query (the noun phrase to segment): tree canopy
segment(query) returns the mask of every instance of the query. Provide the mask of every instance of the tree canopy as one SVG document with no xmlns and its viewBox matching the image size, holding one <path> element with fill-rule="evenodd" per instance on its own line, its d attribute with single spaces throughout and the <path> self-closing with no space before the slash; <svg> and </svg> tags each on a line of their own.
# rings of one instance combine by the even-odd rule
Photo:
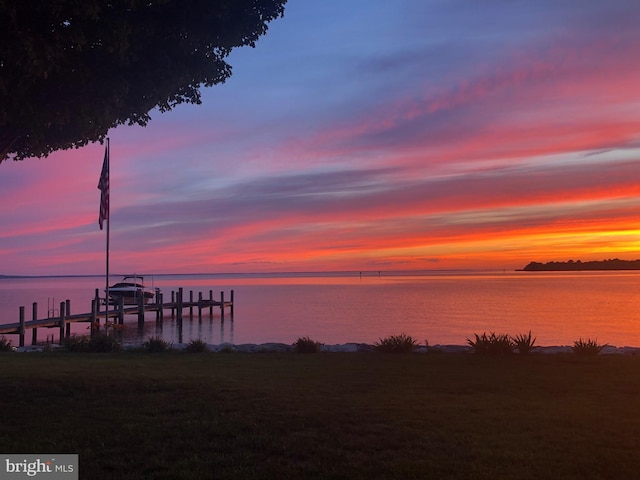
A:
<svg viewBox="0 0 640 480">
<path fill-rule="evenodd" d="M 234 47 L 253 45 L 266 32 L 269 22 L 283 15 L 285 0 L 0 0 L 0 160 L 43 157 L 56 150 L 82 146 L 93 141 L 102 141 L 110 128 L 123 124 L 147 125 L 150 110 L 168 111 L 180 103 L 200 103 L 200 88 L 222 83 L 231 75 L 231 67 L 225 60 Z"/>
<path fill-rule="evenodd" d="M 636 260 L 623 260 L 616 258 L 614 259 L 608 259 L 600 261 L 587 261 L 583 262 L 580 260 L 575 261 L 571 260 L 564 262 L 553 261 L 545 263 L 535 262 L 531 262 L 523 268 L 524 271 L 573 271 L 596 270 L 640 270 L 640 259 Z"/>
</svg>

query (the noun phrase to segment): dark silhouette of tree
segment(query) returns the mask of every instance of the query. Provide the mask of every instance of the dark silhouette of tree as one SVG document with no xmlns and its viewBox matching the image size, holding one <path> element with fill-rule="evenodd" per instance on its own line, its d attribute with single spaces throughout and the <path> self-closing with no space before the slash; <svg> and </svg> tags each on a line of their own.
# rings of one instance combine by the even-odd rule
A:
<svg viewBox="0 0 640 480">
<path fill-rule="evenodd" d="M 525 271 L 573 271 L 596 270 L 640 270 L 640 259 L 636 260 L 623 260 L 617 258 L 613 259 L 608 259 L 601 261 L 587 261 L 583 262 L 580 260 L 575 261 L 571 260 L 564 262 L 556 262 L 554 261 L 545 263 L 535 262 L 531 262 L 522 269 Z"/>
<path fill-rule="evenodd" d="M 269 22 L 283 15 L 285 0 L 0 0 L 0 162 L 10 158 L 19 160 L 30 157 L 43 157 L 56 150 L 82 146 L 93 141 L 102 141 L 110 128 L 123 124 L 147 125 L 149 112 L 154 109 L 165 112 L 182 103 L 200 103 L 200 88 L 222 83 L 231 75 L 231 66 L 224 60 L 234 47 L 253 45 L 265 33 Z"/>
</svg>

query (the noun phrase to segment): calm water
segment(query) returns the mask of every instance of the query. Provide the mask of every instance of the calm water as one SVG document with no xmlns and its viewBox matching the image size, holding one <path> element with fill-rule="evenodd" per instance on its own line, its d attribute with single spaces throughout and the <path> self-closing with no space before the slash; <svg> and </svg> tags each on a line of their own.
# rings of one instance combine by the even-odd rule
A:
<svg viewBox="0 0 640 480">
<path fill-rule="evenodd" d="M 190 321 L 186 310 L 181 339 L 174 319 L 167 312 L 161 329 L 156 325 L 155 314 L 149 313 L 143 331 L 138 330 L 136 316 L 126 317 L 125 343 L 135 343 L 157 334 L 174 343 L 199 338 L 213 344 L 228 342 L 237 344 L 276 342 L 291 343 L 301 336 L 307 336 L 327 344 L 354 342 L 374 343 L 381 337 L 404 332 L 431 344 L 462 344 L 475 333 L 490 332 L 517 334 L 532 331 L 540 345 L 567 345 L 579 338 L 596 338 L 602 343 L 620 346 L 640 346 L 640 272 L 488 272 L 440 272 L 417 275 L 366 274 L 274 277 L 234 276 L 156 276 L 152 281 L 169 299 L 172 290 L 183 287 L 186 299 L 191 289 L 196 299 L 201 290 L 206 298 L 212 289 L 217 300 L 223 290 L 227 299 L 232 288 L 235 292 L 235 313 L 233 323 L 227 316 L 222 323 L 218 309 L 212 318 L 206 313 L 200 323 L 195 310 L 195 318 Z M 25 306 L 27 320 L 31 319 L 31 304 L 38 301 L 39 317 L 47 317 L 48 305 L 57 311 L 60 301 L 71 299 L 72 314 L 88 312 L 96 288 L 104 289 L 104 279 L 96 277 L 82 278 L 0 279 L 0 323 L 18 322 L 19 306 Z M 39 329 L 38 339 L 57 338 L 57 329 Z M 87 334 L 87 324 L 76 324 L 71 328 L 74 333 Z M 8 335 L 15 345 L 18 340 L 16 335 Z M 27 344 L 32 339 L 28 331 Z"/>
</svg>

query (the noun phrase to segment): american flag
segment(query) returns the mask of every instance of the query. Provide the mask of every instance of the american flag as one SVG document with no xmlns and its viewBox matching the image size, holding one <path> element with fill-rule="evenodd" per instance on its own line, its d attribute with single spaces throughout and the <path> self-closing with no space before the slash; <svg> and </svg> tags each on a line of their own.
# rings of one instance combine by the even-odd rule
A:
<svg viewBox="0 0 640 480">
<path fill-rule="evenodd" d="M 101 191 L 99 219 L 99 224 L 100 230 L 102 230 L 104 221 L 109 219 L 109 156 L 108 147 L 105 147 L 105 153 L 101 175 L 99 180 L 98 187 Z"/>
</svg>

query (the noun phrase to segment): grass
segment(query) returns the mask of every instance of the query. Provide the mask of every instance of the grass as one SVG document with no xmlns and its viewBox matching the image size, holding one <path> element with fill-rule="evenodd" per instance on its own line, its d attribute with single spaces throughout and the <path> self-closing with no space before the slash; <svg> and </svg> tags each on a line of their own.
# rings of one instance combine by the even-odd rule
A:
<svg viewBox="0 0 640 480">
<path fill-rule="evenodd" d="M 0 381 L 3 418 L 0 433 L 0 451 L 7 453 L 79 453 L 81 478 L 103 479 L 282 478 L 367 478 L 528 479 L 551 478 L 576 479 L 634 478 L 640 469 L 639 442 L 640 356 L 614 356 L 538 355 L 501 357 L 470 355 L 389 355 L 338 353 L 297 356 L 290 354 L 253 354 L 151 355 L 143 353 L 86 354 L 56 353 L 11 354 L 0 354 Z"/>
</svg>

